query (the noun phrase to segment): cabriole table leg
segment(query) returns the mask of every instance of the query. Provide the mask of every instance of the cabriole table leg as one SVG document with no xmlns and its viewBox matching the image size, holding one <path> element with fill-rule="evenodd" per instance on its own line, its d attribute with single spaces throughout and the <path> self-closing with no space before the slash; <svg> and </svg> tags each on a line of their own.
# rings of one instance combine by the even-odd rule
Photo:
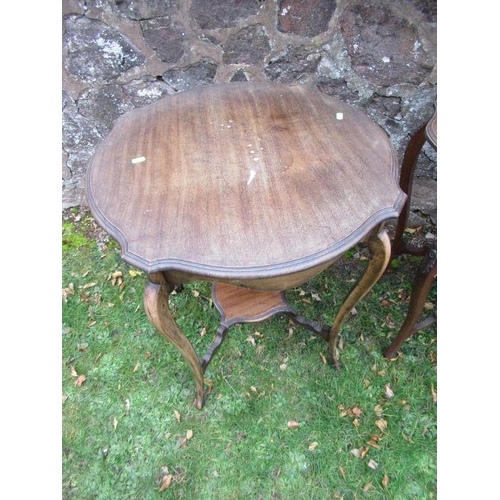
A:
<svg viewBox="0 0 500 500">
<path fill-rule="evenodd" d="M 366 295 L 379 279 L 384 272 L 390 260 L 391 250 L 390 240 L 386 230 L 379 226 L 368 239 L 367 245 L 372 255 L 365 272 L 359 281 L 349 293 L 340 308 L 331 327 L 328 350 L 331 361 L 336 368 L 340 368 L 340 363 L 337 351 L 336 345 L 341 325 L 345 317 L 359 301 Z"/>
<path fill-rule="evenodd" d="M 397 336 L 390 345 L 384 352 L 384 357 L 391 359 L 396 357 L 399 349 L 404 342 L 418 331 L 437 321 L 437 314 L 432 315 L 420 322 L 418 321 L 423 311 L 427 297 L 437 275 L 437 250 L 435 246 L 428 250 L 421 264 L 417 271 L 411 293 L 409 308 L 404 322 L 399 331 Z"/>
<path fill-rule="evenodd" d="M 194 404 L 200 410 L 204 404 L 204 369 L 192 345 L 185 335 L 176 323 L 169 309 L 169 294 L 174 288 L 172 284 L 167 282 L 161 272 L 148 275 L 148 282 L 145 289 L 145 297 L 144 301 L 146 313 L 153 326 L 173 344 L 176 346 L 188 363 L 193 373 L 196 386 L 196 398 Z"/>
</svg>

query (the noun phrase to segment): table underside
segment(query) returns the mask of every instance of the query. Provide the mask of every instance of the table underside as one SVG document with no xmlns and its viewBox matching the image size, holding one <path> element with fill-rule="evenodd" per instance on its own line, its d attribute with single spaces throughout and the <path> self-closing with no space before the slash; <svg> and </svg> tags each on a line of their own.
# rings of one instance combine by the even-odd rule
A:
<svg viewBox="0 0 500 500">
<path fill-rule="evenodd" d="M 389 261 L 391 253 L 389 236 L 381 225 L 368 236 L 366 243 L 371 253 L 371 258 L 363 275 L 349 293 L 340 307 L 331 326 L 318 323 L 299 315 L 293 307 L 286 299 L 283 291 L 270 290 L 272 291 L 254 290 L 225 283 L 214 283 L 212 289 L 213 300 L 221 316 L 221 320 L 215 340 L 209 345 L 205 355 L 199 356 L 185 334 L 176 323 L 169 307 L 169 294 L 179 285 L 168 280 L 169 272 L 160 272 L 149 274 L 145 292 L 145 310 L 151 322 L 161 334 L 177 347 L 191 368 L 196 386 L 195 406 L 200 409 L 204 406 L 205 398 L 204 374 L 213 357 L 222 344 L 230 327 L 235 324 L 261 321 L 277 314 L 286 314 L 291 320 L 318 335 L 328 342 L 328 353 L 331 364 L 336 368 L 340 368 L 338 352 L 336 345 L 343 320 L 361 298 L 365 296 L 382 275 Z"/>
</svg>

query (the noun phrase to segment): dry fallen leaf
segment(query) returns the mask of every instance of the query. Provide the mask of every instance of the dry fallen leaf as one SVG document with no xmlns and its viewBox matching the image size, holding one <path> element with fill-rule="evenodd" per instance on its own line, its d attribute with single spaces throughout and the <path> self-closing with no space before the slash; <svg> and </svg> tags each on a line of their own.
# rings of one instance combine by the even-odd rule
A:
<svg viewBox="0 0 500 500">
<path fill-rule="evenodd" d="M 68 287 L 62 289 L 62 297 L 65 302 L 67 302 L 68 298 L 70 295 L 74 295 L 74 284 L 72 283 L 71 282 L 68 286 Z"/>
<path fill-rule="evenodd" d="M 377 449 L 380 449 L 381 447 L 378 443 L 373 440 L 371 440 L 367 441 L 367 443 L 368 445 L 373 447 Z"/>
<path fill-rule="evenodd" d="M 115 430 L 117 429 L 118 421 L 115 416 L 114 418 L 113 416 L 113 429 Z"/>
<path fill-rule="evenodd" d="M 343 417 L 347 416 L 348 412 L 345 407 L 345 405 L 341 404 L 339 405 L 338 406 L 339 412 L 339 416 L 342 417 Z"/>
<path fill-rule="evenodd" d="M 380 417 L 383 413 L 383 409 L 381 405 L 377 405 L 374 407 L 374 411 L 376 415 L 376 416 Z"/>
<path fill-rule="evenodd" d="M 327 364 L 327 360 L 323 353 L 321 351 L 319 354 L 323 363 L 326 364 Z"/>
<path fill-rule="evenodd" d="M 186 446 L 187 441 L 191 439 L 193 436 L 193 432 L 192 430 L 188 430 L 185 437 L 181 439 L 179 446 L 181 448 Z"/>
<path fill-rule="evenodd" d="M 79 375 L 76 381 L 75 382 L 75 386 L 80 387 L 82 386 L 86 379 L 86 376 L 84 375 Z"/>
<path fill-rule="evenodd" d="M 62 397 L 62 403 L 63 405 L 68 398 L 68 395 L 63 394 Z"/>
<path fill-rule="evenodd" d="M 384 473 L 384 476 L 381 483 L 385 491 L 386 490 L 387 492 L 387 487 L 389 482 L 389 478 L 388 478 L 387 474 Z"/>
<path fill-rule="evenodd" d="M 174 409 L 174 414 L 177 422 L 180 423 L 181 421 L 181 415 L 179 411 L 175 410 Z"/>
<path fill-rule="evenodd" d="M 394 397 L 394 393 L 391 388 L 389 384 L 388 383 L 385 387 L 385 394 L 386 398 L 390 399 L 390 398 Z"/>
<path fill-rule="evenodd" d="M 346 479 L 346 474 L 345 469 L 341 466 L 339 466 L 339 471 L 343 478 Z"/>
<path fill-rule="evenodd" d="M 311 443 L 309 447 L 309 451 L 314 451 L 318 445 L 320 443 L 316 442 L 312 442 L 314 443 Z"/>
<path fill-rule="evenodd" d="M 372 459 L 370 459 L 367 465 L 372 469 L 375 470 L 378 468 L 378 463 Z"/>
<path fill-rule="evenodd" d="M 288 421 L 287 425 L 288 429 L 296 429 L 300 427 L 300 423 L 296 421 Z"/>
<path fill-rule="evenodd" d="M 363 412 L 361 408 L 357 407 L 353 407 L 351 410 L 351 411 L 356 417 L 360 417 L 361 416 Z"/>
<path fill-rule="evenodd" d="M 172 474 L 168 474 L 162 477 L 162 483 L 160 487 L 159 492 L 161 492 L 168 488 L 172 482 L 173 478 Z"/>
<path fill-rule="evenodd" d="M 126 399 L 125 402 L 126 414 L 128 415 L 130 411 L 130 403 L 129 399 Z"/>
<path fill-rule="evenodd" d="M 370 482 L 366 484 L 362 489 L 364 492 L 368 492 L 373 487 L 373 483 L 371 482 Z"/>
<path fill-rule="evenodd" d="M 363 459 L 369 450 L 368 446 L 363 448 L 355 449 L 350 450 L 350 453 L 355 457 L 361 459 Z"/>
<path fill-rule="evenodd" d="M 432 383 L 431 386 L 432 399 L 434 403 L 437 403 L 437 391 L 434 387 Z"/>
<path fill-rule="evenodd" d="M 381 419 L 376 420 L 375 425 L 384 433 L 387 427 L 387 422 L 385 419 L 379 418 Z"/>
<path fill-rule="evenodd" d="M 250 335 L 246 340 L 249 342 L 255 347 L 256 343 L 254 337 Z"/>
</svg>

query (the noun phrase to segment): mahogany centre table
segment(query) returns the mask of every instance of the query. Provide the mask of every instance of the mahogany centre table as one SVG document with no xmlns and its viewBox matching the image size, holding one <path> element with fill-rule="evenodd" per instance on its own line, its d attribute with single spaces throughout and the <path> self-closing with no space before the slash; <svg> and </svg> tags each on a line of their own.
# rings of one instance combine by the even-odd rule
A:
<svg viewBox="0 0 500 500">
<path fill-rule="evenodd" d="M 196 388 L 195 405 L 201 409 L 204 403 L 204 372 L 231 324 L 262 320 L 276 313 L 285 313 L 298 323 L 320 334 L 327 342 L 331 362 L 338 366 L 336 342 L 343 318 L 372 287 L 384 271 L 391 254 L 389 237 L 383 226 L 388 219 L 396 219 L 407 197 L 397 184 L 398 168 L 397 155 L 386 133 L 359 110 L 307 86 L 275 84 L 269 82 L 213 84 L 171 95 L 121 116 L 94 155 L 87 172 L 87 201 L 96 220 L 121 246 L 123 260 L 149 274 L 145 292 L 145 310 L 152 324 L 179 349 L 193 372 Z M 298 286 L 318 275 L 349 249 L 363 241 L 372 253 L 365 272 L 342 304 L 331 326 L 324 326 L 297 315 L 285 298 L 284 291 Z M 216 337 L 203 357 L 199 357 L 169 309 L 169 295 L 176 287 L 194 280 L 212 281 L 212 295 L 222 318 Z"/>
</svg>

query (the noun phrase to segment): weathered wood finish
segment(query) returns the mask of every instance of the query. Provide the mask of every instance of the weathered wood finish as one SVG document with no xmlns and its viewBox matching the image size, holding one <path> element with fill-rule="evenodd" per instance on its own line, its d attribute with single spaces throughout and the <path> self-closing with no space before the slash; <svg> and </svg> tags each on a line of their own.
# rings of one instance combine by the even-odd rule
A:
<svg viewBox="0 0 500 500">
<path fill-rule="evenodd" d="M 368 293 L 384 272 L 390 259 L 391 253 L 391 249 L 390 240 L 386 230 L 382 227 L 378 227 L 368 239 L 367 244 L 372 256 L 364 273 L 360 280 L 358 281 L 342 304 L 334 320 L 330 333 L 328 350 L 331 361 L 336 368 L 340 368 L 340 364 L 336 346 L 341 325 L 346 316 L 359 301 Z"/>
<path fill-rule="evenodd" d="M 204 370 L 192 345 L 177 325 L 169 309 L 169 294 L 173 289 L 173 285 L 165 281 L 164 277 L 162 273 L 155 273 L 149 275 L 147 284 L 145 290 L 144 304 L 147 315 L 153 326 L 171 342 L 181 353 L 191 368 L 194 378 L 196 386 L 196 398 L 194 404 L 199 409 L 203 408 L 204 400 Z"/>
<path fill-rule="evenodd" d="M 228 326 L 239 323 L 254 322 L 262 321 L 280 312 L 290 312 L 292 309 L 285 299 L 284 292 L 268 291 L 256 291 L 231 285 L 220 283 L 215 283 L 212 288 L 212 297 L 215 305 L 221 316 L 221 324 Z"/>
<path fill-rule="evenodd" d="M 124 260 L 149 273 L 164 270 L 185 273 L 201 278 L 250 286 L 257 280 L 304 273 L 304 281 L 311 278 L 309 271 L 317 266 L 318 273 L 336 257 L 361 240 L 378 224 L 389 218 L 396 218 L 406 198 L 397 185 L 397 156 L 385 132 L 359 110 L 303 85 L 290 86 L 268 83 L 230 83 L 203 87 L 164 98 L 148 106 L 129 112 L 117 120 L 113 129 L 94 156 L 88 171 L 88 200 L 95 218 L 121 244 Z M 268 279 L 260 288 L 277 290 L 286 286 L 272 286 Z M 132 163 L 136 158 L 145 158 L 143 162 Z M 298 286 L 296 280 L 287 286 Z"/>
<path fill-rule="evenodd" d="M 87 194 L 90 207 L 96 219 L 121 245 L 123 259 L 148 273 L 149 279 L 145 293 L 145 309 L 152 324 L 179 349 L 192 370 L 196 386 L 196 408 L 204 405 L 204 372 L 223 341 L 228 327 L 236 322 L 261 320 L 281 311 L 297 323 L 320 335 L 327 341 L 333 362 L 338 365 L 335 346 L 343 318 L 377 281 L 386 265 L 390 252 L 383 222 L 397 217 L 406 198 L 397 183 L 397 156 L 386 134 L 360 111 L 308 87 L 300 85 L 287 86 L 267 82 L 212 85 L 173 95 L 122 116 L 94 156 L 87 173 Z M 340 309 L 331 328 L 298 316 L 284 298 L 283 290 L 298 286 L 317 275 L 348 249 L 366 239 L 373 255 L 366 272 Z M 215 282 L 215 300 L 223 317 L 216 338 L 201 359 L 176 323 L 169 309 L 169 295 L 173 288 L 195 279 Z"/>
<path fill-rule="evenodd" d="M 328 340 L 330 333 L 330 327 L 300 316 L 287 300 L 284 291 L 260 291 L 222 283 L 214 283 L 212 287 L 212 297 L 215 305 L 221 316 L 221 326 L 226 329 L 235 324 L 261 321 L 280 313 L 286 314 L 291 320 L 300 325 Z"/>
</svg>

